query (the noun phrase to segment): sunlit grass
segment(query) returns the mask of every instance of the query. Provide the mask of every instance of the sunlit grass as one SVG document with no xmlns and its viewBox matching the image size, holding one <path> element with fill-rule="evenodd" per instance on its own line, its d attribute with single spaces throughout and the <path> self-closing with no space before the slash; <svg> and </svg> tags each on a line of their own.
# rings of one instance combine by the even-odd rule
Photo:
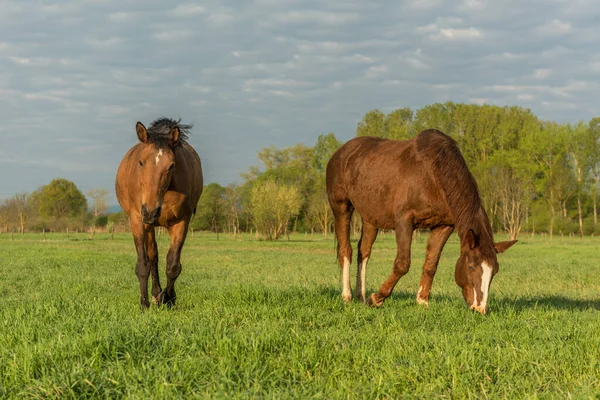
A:
<svg viewBox="0 0 600 400">
<path fill-rule="evenodd" d="M 525 238 L 499 258 L 501 269 L 491 286 L 490 315 L 482 316 L 468 311 L 452 275 L 459 248 L 454 236 L 443 253 L 428 309 L 418 306 L 414 300 L 423 262 L 426 236 L 413 243 L 413 268 L 399 283 L 393 295 L 381 309 L 371 309 L 358 303 L 343 305 L 332 237 L 300 235 L 274 243 L 252 240 L 248 235 L 236 243 L 225 235 L 196 234 L 186 242 L 182 259 L 183 271 L 177 283 L 178 305 L 175 309 L 155 308 L 140 312 L 133 242 L 130 236 L 98 234 L 91 241 L 88 234 L 48 235 L 0 236 L 0 398 L 142 398 L 206 397 L 331 398 L 487 398 L 589 398 L 600 394 L 600 265 L 598 261 L 600 238 L 546 240 Z M 393 235 L 387 234 L 376 241 L 367 276 L 368 291 L 375 291 L 390 272 L 395 250 Z M 162 283 L 168 238 L 160 237 Z"/>
</svg>

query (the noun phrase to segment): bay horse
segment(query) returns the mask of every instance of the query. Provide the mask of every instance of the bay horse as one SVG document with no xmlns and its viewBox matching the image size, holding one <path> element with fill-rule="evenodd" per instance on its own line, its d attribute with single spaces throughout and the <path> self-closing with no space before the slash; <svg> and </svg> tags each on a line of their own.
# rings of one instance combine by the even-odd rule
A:
<svg viewBox="0 0 600 400">
<path fill-rule="evenodd" d="M 137 255 L 136 274 L 139 280 L 142 308 L 148 308 L 150 304 L 148 300 L 148 277 L 152 275 L 152 301 L 156 304 L 175 305 L 176 295 L 174 284 L 182 269 L 180 261 L 181 252 L 185 241 L 190 219 L 195 212 L 196 206 L 203 190 L 203 179 L 201 161 L 197 153 L 187 141 L 188 133 L 192 126 L 167 118 L 160 118 L 152 122 L 148 130 L 140 121 L 135 125 L 139 142 L 126 153 L 118 168 L 115 185 L 118 202 L 129 217 Z M 158 271 L 158 253 L 154 228 L 158 226 L 165 227 L 168 231 L 171 241 L 166 260 L 166 271 L 167 283 L 164 292 L 161 288 Z"/>
<path fill-rule="evenodd" d="M 329 202 L 335 217 L 335 228 L 338 244 L 338 261 L 341 267 L 343 284 L 342 298 L 346 303 L 352 299 L 349 271 L 352 253 L 349 237 L 351 216 L 355 209 L 362 219 L 362 230 L 358 246 L 356 296 L 369 305 L 379 308 L 391 294 L 397 282 L 409 270 L 412 235 L 415 229 L 427 228 L 431 230 L 427 245 L 426 257 L 416 299 L 417 303 L 428 305 L 432 283 L 443 247 L 455 228 L 460 240 L 460 255 L 455 268 L 455 279 L 469 307 L 483 314 L 488 312 L 488 293 L 492 279 L 499 269 L 496 255 L 512 246 L 517 240 L 494 243 L 492 229 L 478 191 L 477 185 L 455 141 L 440 131 L 429 128 L 410 140 L 401 141 L 370 137 L 357 137 L 344 144 L 329 160 L 326 172 L 326 183 Z M 379 229 L 395 229 L 397 252 L 391 275 L 381 286 L 378 293 L 373 293 L 367 300 L 365 291 L 366 267 Z"/>
</svg>

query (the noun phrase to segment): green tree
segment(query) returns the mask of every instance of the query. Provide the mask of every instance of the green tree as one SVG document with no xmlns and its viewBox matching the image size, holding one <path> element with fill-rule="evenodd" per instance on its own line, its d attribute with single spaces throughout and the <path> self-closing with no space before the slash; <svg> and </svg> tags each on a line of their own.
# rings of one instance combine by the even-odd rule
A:
<svg viewBox="0 0 600 400">
<path fill-rule="evenodd" d="M 203 230 L 209 230 L 218 234 L 226 219 L 226 204 L 225 197 L 226 189 L 217 183 L 211 183 L 205 187 L 197 206 L 195 220 L 192 226 Z"/>
<path fill-rule="evenodd" d="M 356 131 L 356 136 L 366 136 L 385 137 L 385 114 L 379 110 L 375 109 L 366 113 L 362 120 L 358 124 Z"/>
<path fill-rule="evenodd" d="M 52 180 L 50 184 L 43 186 L 36 196 L 36 200 L 38 205 L 40 214 L 60 220 L 66 217 L 79 217 L 83 215 L 87 208 L 87 202 L 85 197 L 73 182 L 61 178 Z"/>
<path fill-rule="evenodd" d="M 326 135 L 324 134 L 319 135 L 313 151 L 313 159 L 312 164 L 316 171 L 320 174 L 324 175 L 326 170 L 327 165 L 332 155 L 341 147 L 343 143 L 337 139 L 334 133 L 330 133 Z"/>
<path fill-rule="evenodd" d="M 404 140 L 409 138 L 412 133 L 412 122 L 413 112 L 409 107 L 397 109 L 386 115 L 378 109 L 367 112 L 363 118 L 358 124 L 356 130 L 356 136 L 371 136 L 399 140 Z"/>
<path fill-rule="evenodd" d="M 592 198 L 593 206 L 593 217 L 594 225 L 597 225 L 598 205 L 598 193 L 600 189 L 600 117 L 595 117 L 588 123 L 588 132 L 586 140 L 586 147 L 589 152 L 589 161 L 590 171 L 593 183 L 590 188 L 590 197 Z"/>
<path fill-rule="evenodd" d="M 584 124 L 580 122 L 571 127 L 571 131 L 569 137 L 569 145 L 568 143 L 569 154 L 576 180 L 576 188 L 577 210 L 580 238 L 583 238 L 583 197 L 586 191 L 591 163 L 592 150 L 588 148 L 590 130 Z"/>
<path fill-rule="evenodd" d="M 302 203 L 302 198 L 297 188 L 293 186 L 278 183 L 273 180 L 266 180 L 255 184 L 251 193 L 251 212 L 253 221 L 256 228 L 259 233 L 268 240 L 278 240 L 283 234 L 287 232 L 291 218 L 299 213 Z"/>
<path fill-rule="evenodd" d="M 413 111 L 408 107 L 397 109 L 385 116 L 384 123 L 384 137 L 389 139 L 400 140 L 406 140 L 412 136 L 412 125 Z"/>
</svg>

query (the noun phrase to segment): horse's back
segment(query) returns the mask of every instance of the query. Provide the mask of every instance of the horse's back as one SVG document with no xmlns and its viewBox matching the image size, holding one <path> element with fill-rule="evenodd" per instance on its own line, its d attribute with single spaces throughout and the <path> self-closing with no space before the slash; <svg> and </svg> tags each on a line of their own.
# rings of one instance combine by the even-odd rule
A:
<svg viewBox="0 0 600 400">
<path fill-rule="evenodd" d="M 331 158 L 327 167 L 327 182 L 328 188 L 338 185 L 349 186 L 349 182 L 360 184 L 365 180 L 372 181 L 386 181 L 397 175 L 397 170 L 404 164 L 413 162 L 415 154 L 414 140 L 399 141 L 367 136 L 353 138 L 343 145 Z"/>
<path fill-rule="evenodd" d="M 327 175 L 327 189 L 331 202 L 349 201 L 363 218 L 370 223 L 381 228 L 393 228 L 397 218 L 411 216 L 417 219 L 426 219 L 434 203 L 439 203 L 441 193 L 435 179 L 431 174 L 427 161 L 419 150 L 419 141 L 426 142 L 438 140 L 437 131 L 428 131 L 410 140 L 401 141 L 370 137 L 358 137 L 349 141 L 336 152 L 328 164 Z"/>
</svg>

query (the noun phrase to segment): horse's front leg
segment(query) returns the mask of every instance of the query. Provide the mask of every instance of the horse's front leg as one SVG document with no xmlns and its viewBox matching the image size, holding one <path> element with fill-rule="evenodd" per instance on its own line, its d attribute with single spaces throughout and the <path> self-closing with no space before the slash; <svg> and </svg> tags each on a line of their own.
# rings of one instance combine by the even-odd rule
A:
<svg viewBox="0 0 600 400">
<path fill-rule="evenodd" d="M 418 290 L 416 300 L 418 304 L 428 305 L 432 282 L 436 273 L 441 253 L 449 237 L 454 229 L 452 226 L 440 226 L 432 230 L 427 244 L 426 257 L 423 267 L 423 271 Z"/>
<path fill-rule="evenodd" d="M 152 297 L 152 303 L 157 304 L 159 301 L 161 290 L 162 292 L 158 271 L 158 254 L 157 245 L 155 237 L 155 228 L 151 226 L 145 225 L 145 240 L 147 256 L 147 261 L 149 264 L 150 273 L 152 280 L 152 287 L 151 291 Z"/>
<path fill-rule="evenodd" d="M 175 287 L 175 281 L 180 274 L 182 269 L 180 259 L 181 251 L 186 238 L 188 226 L 188 220 L 183 220 L 168 229 L 171 239 L 171 243 L 167 255 L 166 270 L 167 282 L 165 290 L 161 293 L 161 302 L 170 306 L 175 305 L 176 296 Z"/>
<path fill-rule="evenodd" d="M 414 227 L 411 219 L 407 218 L 396 222 L 396 230 L 397 254 L 391 275 L 388 278 L 381 286 L 379 292 L 371 294 L 367 302 L 368 305 L 376 307 L 382 306 L 385 299 L 390 296 L 398 280 L 408 272 L 410 267 L 412 234 Z"/>
<path fill-rule="evenodd" d="M 147 233 L 145 230 L 145 226 L 142 222 L 141 215 L 132 214 L 130 218 L 130 224 L 133 236 L 137 254 L 136 273 L 139 281 L 140 289 L 140 303 L 142 308 L 148 308 L 150 305 L 148 298 L 148 280 L 150 273 L 150 265 L 148 261 L 148 256 L 146 246 L 146 240 L 145 240 Z"/>
</svg>

